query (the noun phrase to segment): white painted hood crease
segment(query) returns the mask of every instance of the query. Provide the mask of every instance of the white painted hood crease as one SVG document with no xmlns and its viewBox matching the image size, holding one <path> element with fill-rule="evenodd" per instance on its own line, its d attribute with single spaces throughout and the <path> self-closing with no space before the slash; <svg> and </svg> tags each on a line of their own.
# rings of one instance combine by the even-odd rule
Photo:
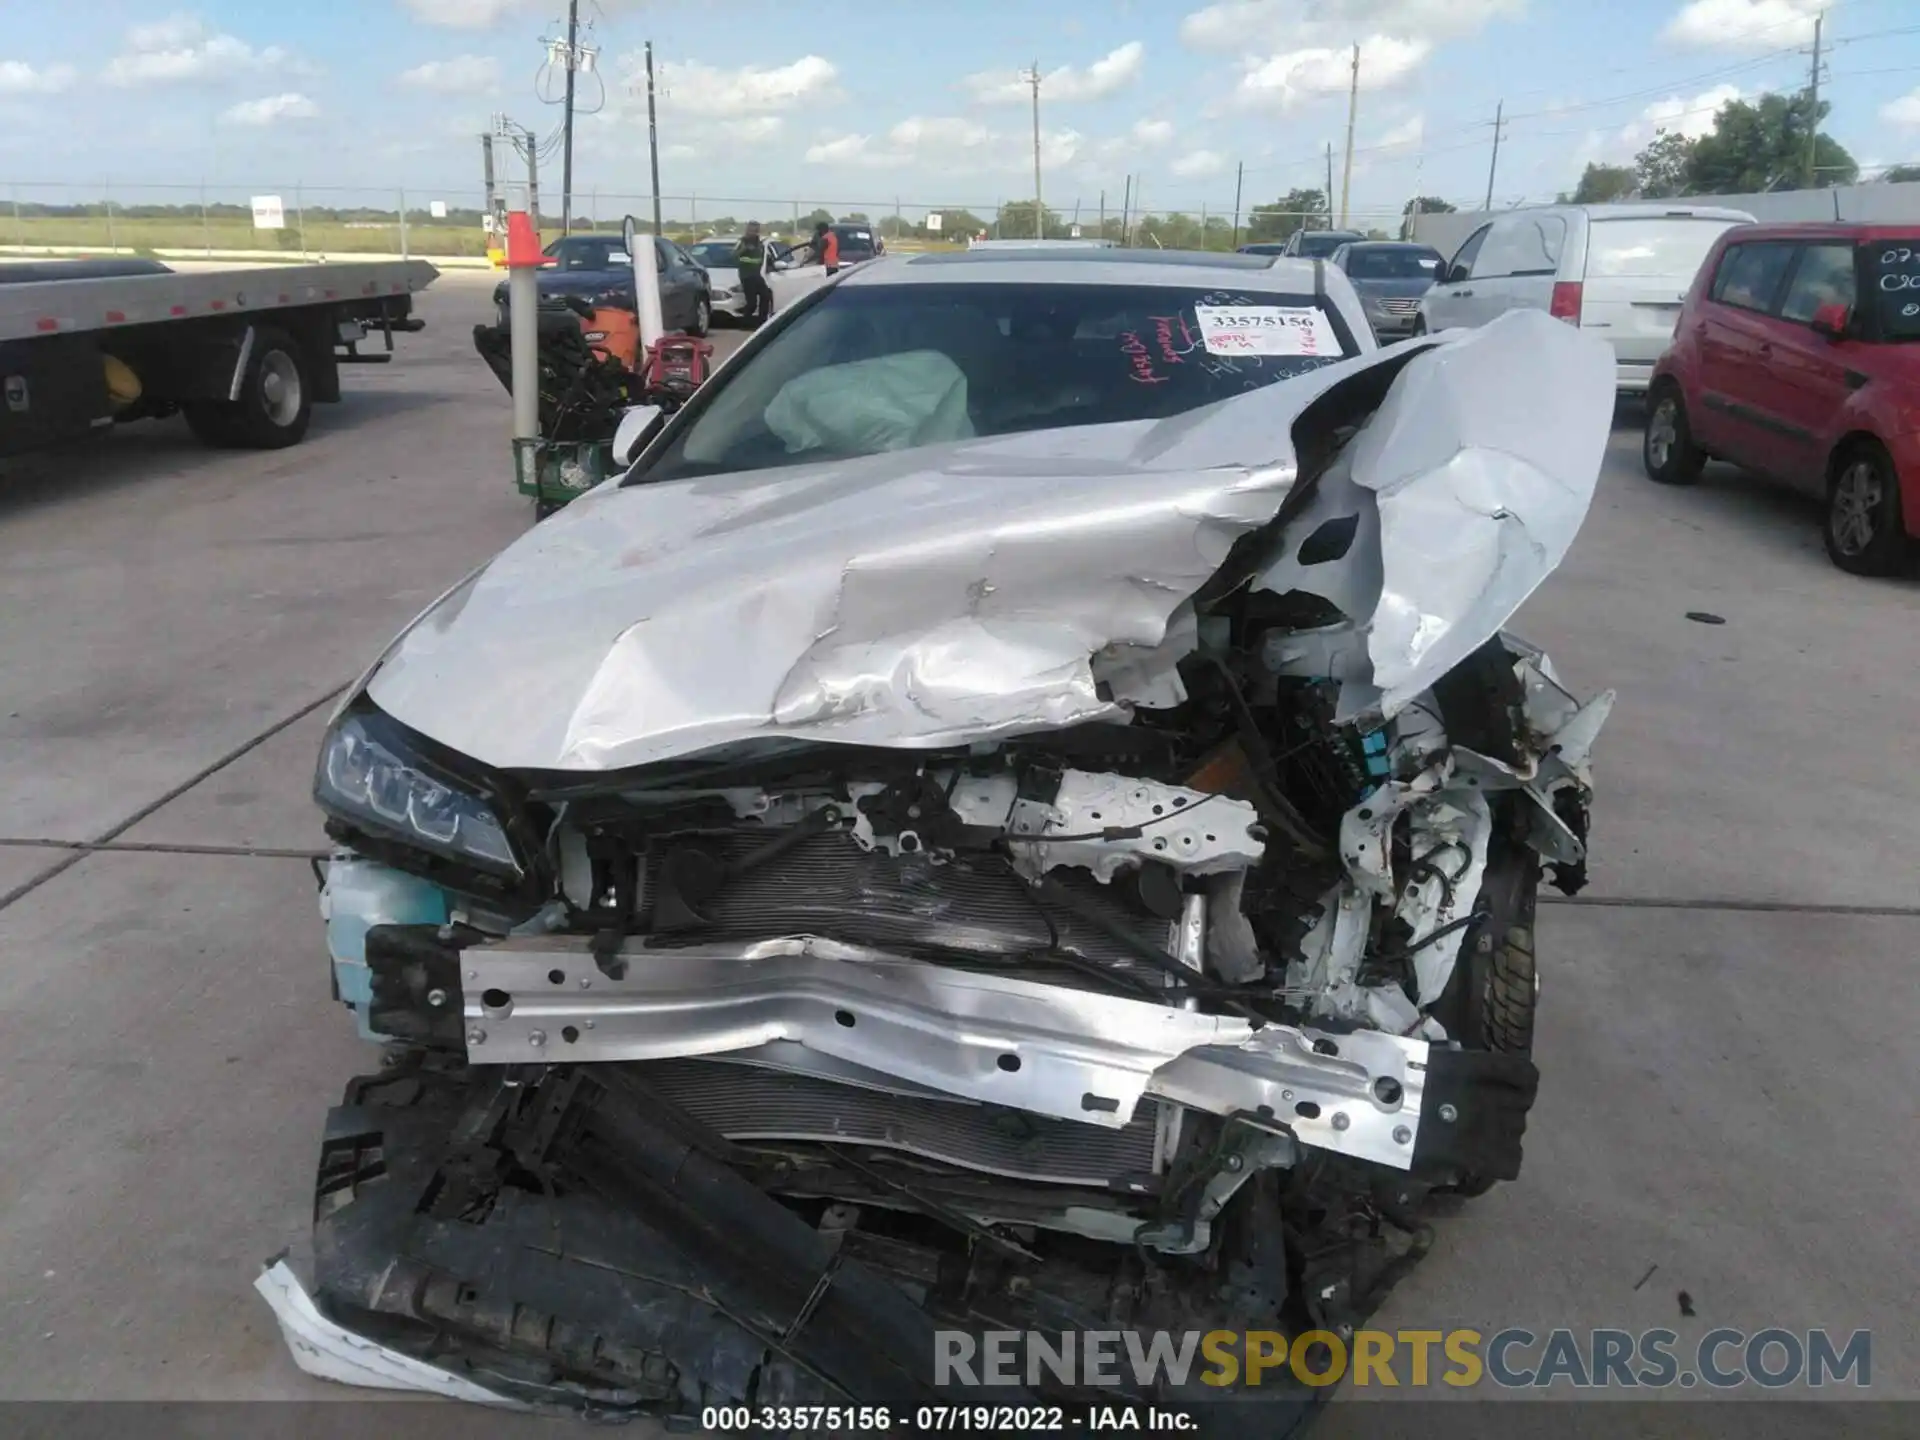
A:
<svg viewBox="0 0 1920 1440">
<path fill-rule="evenodd" d="M 1255 583 L 1274 590 L 1346 588 L 1347 614 L 1365 614 L 1366 659 L 1347 664 L 1341 709 L 1392 714 L 1494 634 L 1562 558 L 1589 505 L 1612 415 L 1613 367 L 1607 347 L 1530 311 L 1424 348 L 1377 352 L 1171 419 L 959 441 L 854 460 L 593 492 L 531 531 L 413 625 L 375 670 L 367 690 L 381 710 L 450 748 L 496 768 L 600 772 L 654 763 L 744 741 L 771 740 L 931 748 L 1130 716 L 1130 704 L 1176 701 L 1175 661 L 1193 647 L 1191 596 L 1219 570 L 1235 541 L 1272 520 L 1297 480 L 1294 423 L 1313 399 L 1379 365 L 1400 368 L 1385 401 L 1346 451 L 1328 489 L 1364 513 L 1351 549 L 1335 564 L 1288 568 L 1326 495 L 1275 539 L 1275 558 Z"/>
</svg>

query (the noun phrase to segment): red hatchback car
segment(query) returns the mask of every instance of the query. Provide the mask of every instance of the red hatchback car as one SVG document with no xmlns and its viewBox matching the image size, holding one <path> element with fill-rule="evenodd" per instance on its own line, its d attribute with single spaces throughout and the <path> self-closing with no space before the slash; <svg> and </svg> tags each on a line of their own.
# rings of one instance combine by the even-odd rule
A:
<svg viewBox="0 0 1920 1440">
<path fill-rule="evenodd" d="M 1707 458 L 1720 458 L 1814 492 L 1826 500 L 1825 541 L 1832 560 L 1857 574 L 1890 575 L 1906 564 L 1909 537 L 1920 535 L 1920 226 L 1841 224 L 1739 226 L 1720 237 L 1696 276 L 1675 327 L 1674 343 L 1655 367 L 1649 391 L 1643 453 L 1647 473 L 1662 484 L 1690 484 Z"/>
</svg>

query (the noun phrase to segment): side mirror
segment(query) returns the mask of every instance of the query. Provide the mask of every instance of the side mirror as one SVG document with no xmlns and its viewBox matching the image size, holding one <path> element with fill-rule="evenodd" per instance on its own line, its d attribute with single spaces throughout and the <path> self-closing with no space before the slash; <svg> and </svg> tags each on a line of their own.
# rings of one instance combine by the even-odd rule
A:
<svg viewBox="0 0 1920 1440">
<path fill-rule="evenodd" d="M 630 465 L 643 447 L 649 432 L 664 413 L 660 406 L 640 405 L 628 409 L 623 415 L 617 427 L 612 447 L 613 462 L 622 467 Z"/>
<path fill-rule="evenodd" d="M 1457 284 L 1465 282 L 1469 277 L 1468 267 L 1462 265 L 1457 265 L 1449 268 L 1442 277 L 1441 284 Z"/>
<path fill-rule="evenodd" d="M 1810 323 L 1812 330 L 1831 341 L 1838 341 L 1844 337 L 1850 317 L 1849 306 L 1836 302 L 1823 305 L 1817 308 Z"/>
</svg>

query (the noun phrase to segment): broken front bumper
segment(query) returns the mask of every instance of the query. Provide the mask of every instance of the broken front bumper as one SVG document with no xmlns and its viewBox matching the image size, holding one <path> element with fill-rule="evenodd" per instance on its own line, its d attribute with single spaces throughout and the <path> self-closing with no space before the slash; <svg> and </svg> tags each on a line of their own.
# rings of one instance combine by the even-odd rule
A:
<svg viewBox="0 0 1920 1440">
<path fill-rule="evenodd" d="M 431 926 L 378 926 L 367 933 L 372 1030 L 454 1050 L 474 1066 L 649 1061 L 758 1053 L 781 1042 L 884 1079 L 975 1102 L 1116 1129 L 1128 1124 L 1142 1098 L 1162 1099 L 1289 1136 L 1303 1145 L 1401 1170 L 1453 1156 L 1460 1149 L 1462 1103 L 1513 1059 L 1454 1050 L 1371 1031 L 1339 1034 L 1220 1016 L 1001 975 L 957 970 L 815 938 L 650 950 L 637 943 L 596 957 L 587 937 L 522 937 L 461 947 L 452 932 Z M 1477 1168 L 1518 1173 L 1518 1129 L 1496 1154 L 1480 1154 Z"/>
</svg>

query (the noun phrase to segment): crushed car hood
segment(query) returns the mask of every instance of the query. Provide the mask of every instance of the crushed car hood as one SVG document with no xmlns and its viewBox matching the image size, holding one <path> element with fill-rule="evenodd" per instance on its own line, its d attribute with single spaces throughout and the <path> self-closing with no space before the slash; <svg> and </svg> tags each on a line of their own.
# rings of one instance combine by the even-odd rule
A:
<svg viewBox="0 0 1920 1440">
<path fill-rule="evenodd" d="M 1430 345 L 1377 352 L 1168 420 L 1055 430 L 927 446 L 847 461 L 595 491 L 531 531 L 418 619 L 375 668 L 366 689 L 379 708 L 419 732 L 495 768 L 594 772 L 624 769 L 747 741 L 781 740 L 933 748 L 1130 715 L 1132 704 L 1174 704 L 1181 696 L 1174 663 L 1195 646 L 1192 597 L 1222 566 L 1236 541 L 1273 521 L 1299 478 L 1295 425 L 1310 403 L 1340 386 L 1378 386 L 1377 369 L 1395 378 L 1355 442 L 1341 492 L 1366 515 L 1337 567 L 1343 584 L 1303 583 L 1286 569 L 1289 540 L 1319 522 L 1307 514 L 1272 536 L 1270 561 L 1254 582 L 1272 588 L 1341 589 L 1365 650 L 1345 665 L 1343 708 L 1392 712 L 1492 635 L 1562 558 L 1590 502 L 1613 410 L 1613 362 L 1608 347 L 1530 311 Z"/>
</svg>

